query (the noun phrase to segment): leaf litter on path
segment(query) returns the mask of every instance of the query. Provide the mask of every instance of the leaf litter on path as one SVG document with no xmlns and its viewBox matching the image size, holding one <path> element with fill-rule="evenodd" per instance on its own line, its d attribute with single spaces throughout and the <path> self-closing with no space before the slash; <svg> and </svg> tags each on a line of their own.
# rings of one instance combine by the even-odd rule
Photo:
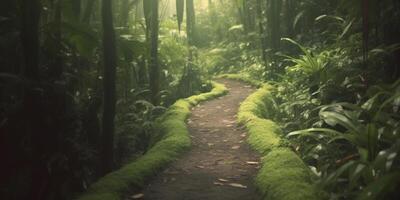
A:
<svg viewBox="0 0 400 200">
<path fill-rule="evenodd" d="M 229 183 L 228 184 L 229 180 L 221 178 L 218 178 L 216 182 L 215 180 L 213 183 L 214 185 L 223 186 L 225 185 L 233 187 L 238 188 L 246 189 L 247 187 L 248 186 L 238 183 Z"/>
<path fill-rule="evenodd" d="M 231 149 L 236 150 L 240 148 L 240 146 L 238 145 L 234 145 L 236 146 L 232 146 Z"/>
<path fill-rule="evenodd" d="M 228 184 L 228 185 L 233 187 L 246 189 L 247 187 L 247 186 L 237 183 L 232 183 Z"/>
<path fill-rule="evenodd" d="M 252 161 L 246 161 L 247 164 L 252 165 L 258 165 L 259 163 L 260 162 Z"/>
<path fill-rule="evenodd" d="M 138 193 L 138 194 L 133 195 L 132 194 L 131 199 L 140 199 L 144 197 L 144 194 L 142 193 Z"/>
<path fill-rule="evenodd" d="M 218 181 L 223 182 L 229 182 L 229 180 L 221 178 L 219 178 Z"/>
</svg>

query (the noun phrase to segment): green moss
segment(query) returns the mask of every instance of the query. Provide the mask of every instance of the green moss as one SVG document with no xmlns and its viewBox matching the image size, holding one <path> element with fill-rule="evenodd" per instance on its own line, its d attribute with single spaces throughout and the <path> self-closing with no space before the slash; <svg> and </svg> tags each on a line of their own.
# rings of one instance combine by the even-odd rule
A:
<svg viewBox="0 0 400 200">
<path fill-rule="evenodd" d="M 264 196 L 264 199 L 272 200 L 276 199 L 283 200 L 297 200 L 301 199 L 308 200 L 320 199 L 315 188 L 311 183 L 311 176 L 308 168 L 298 156 L 292 151 L 286 148 L 276 148 L 265 156 L 262 161 L 262 167 L 259 172 L 256 179 L 256 183 Z"/>
<path fill-rule="evenodd" d="M 246 123 L 246 127 L 249 133 L 248 142 L 254 149 L 263 154 L 265 154 L 272 150 L 273 148 L 281 146 L 281 138 L 276 134 L 281 132 L 279 127 L 273 122 L 269 120 L 257 118 Z"/>
<path fill-rule="evenodd" d="M 165 114 L 158 119 L 156 123 L 159 130 L 163 132 L 163 136 L 161 140 L 155 143 L 155 144 L 146 154 L 135 161 L 126 165 L 120 169 L 105 176 L 91 186 L 86 193 L 79 197 L 78 200 L 119 200 L 123 194 L 135 188 L 139 188 L 143 187 L 147 180 L 153 176 L 167 165 L 178 158 L 181 153 L 182 153 L 190 147 L 190 139 L 187 127 L 185 122 L 189 115 L 191 107 L 201 102 L 226 94 L 228 91 L 224 85 L 213 82 L 213 91 L 190 97 L 186 99 L 179 100 L 168 109 Z"/>
<path fill-rule="evenodd" d="M 219 78 L 226 78 L 234 80 L 242 81 L 247 83 L 253 86 L 258 87 L 262 87 L 263 83 L 260 81 L 252 79 L 249 75 L 245 74 L 223 74 L 216 77 Z"/>
<path fill-rule="evenodd" d="M 279 126 L 271 120 L 265 119 L 272 115 L 274 111 L 273 101 L 271 99 L 271 92 L 272 88 L 270 85 L 264 84 L 261 88 L 247 98 L 240 106 L 238 114 L 238 122 L 246 127 L 249 133 L 248 142 L 252 147 L 263 155 L 262 167 L 257 176 L 256 180 L 256 184 L 263 195 L 264 199 L 273 200 L 296 200 L 300 199 L 309 200 L 319 199 L 316 188 L 311 182 L 310 170 L 296 154 L 288 148 L 283 147 L 285 142 L 280 136 L 282 134 Z"/>
</svg>

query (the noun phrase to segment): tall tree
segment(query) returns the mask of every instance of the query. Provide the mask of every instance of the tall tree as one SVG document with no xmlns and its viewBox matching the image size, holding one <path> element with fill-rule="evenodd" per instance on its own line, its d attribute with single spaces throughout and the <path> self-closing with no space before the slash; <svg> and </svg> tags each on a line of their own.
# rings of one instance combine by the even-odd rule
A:
<svg viewBox="0 0 400 200">
<path fill-rule="evenodd" d="M 82 22 L 86 23 L 90 23 L 91 17 L 93 15 L 93 11 L 95 7 L 96 1 L 98 0 L 88 0 L 86 3 L 84 10 L 83 16 L 81 20 L 82 20 Z"/>
<path fill-rule="evenodd" d="M 158 14 L 159 0 L 148 0 L 151 1 L 151 8 L 150 27 L 151 25 L 150 32 L 151 30 L 150 41 L 151 45 L 150 46 L 150 59 L 149 68 L 150 88 L 152 96 L 152 103 L 156 105 L 159 104 L 159 92 L 160 88 L 159 84 L 159 79 L 160 75 L 158 61 L 158 46 L 159 24 L 159 19 Z"/>
<path fill-rule="evenodd" d="M 22 11 L 21 38 L 24 49 L 25 67 L 25 76 L 30 79 L 36 80 L 38 79 L 39 55 L 39 25 L 41 5 L 40 4 L 40 0 L 32 0 L 28 1 L 24 1 L 22 5 Z"/>
<path fill-rule="evenodd" d="M 286 22 L 286 26 L 287 30 L 286 35 L 287 37 L 292 38 L 294 36 L 293 23 L 295 16 L 295 1 L 293 0 L 286 0 L 285 4 L 286 12 L 286 17 L 285 15 Z"/>
<path fill-rule="evenodd" d="M 267 12 L 268 18 L 267 16 L 268 21 L 270 38 L 270 44 L 273 51 L 277 51 L 279 48 L 281 31 L 280 30 L 280 15 L 282 2 L 279 0 L 270 0 L 268 1 L 269 5 L 267 6 L 268 10 Z"/>
<path fill-rule="evenodd" d="M 21 33 L 21 39 L 23 48 L 24 60 L 24 75 L 26 79 L 32 82 L 35 86 L 31 87 L 26 87 L 23 101 L 25 117 L 24 115 L 23 127 L 26 127 L 25 131 L 26 135 L 30 137 L 31 148 L 33 160 L 32 163 L 32 179 L 30 191 L 30 199 L 37 200 L 44 199 L 48 188 L 49 174 L 46 164 L 45 156 L 48 138 L 48 132 L 45 130 L 43 121 L 44 117 L 42 108 L 41 98 L 41 94 L 37 92 L 36 88 L 40 88 L 39 84 L 40 80 L 39 71 L 39 35 L 39 27 L 41 15 L 41 5 L 40 0 L 32 0 L 30 1 L 23 1 L 21 9 L 22 14 Z"/>
<path fill-rule="evenodd" d="M 183 20 L 184 10 L 184 0 L 176 0 L 176 8 L 177 16 L 178 28 L 180 32 L 181 30 L 181 25 Z"/>
<path fill-rule="evenodd" d="M 369 4 L 369 0 L 363 0 L 361 1 L 362 11 L 362 17 L 363 35 L 363 61 L 365 66 L 367 67 L 368 62 L 367 59 L 368 61 L 369 41 L 369 31 L 370 27 L 369 20 L 369 9 L 370 11 Z"/>
<path fill-rule="evenodd" d="M 262 0 L 257 0 L 257 6 L 256 4 L 257 14 L 258 20 L 259 32 L 261 47 L 261 53 L 262 59 L 264 63 L 265 65 L 267 61 L 266 58 L 266 45 L 265 38 L 264 21 L 264 17 L 262 13 Z"/>
<path fill-rule="evenodd" d="M 115 34 L 113 25 L 112 6 L 112 0 L 102 0 L 102 14 L 103 36 L 103 46 L 104 68 L 104 82 L 104 102 L 103 119 L 102 123 L 103 127 L 102 142 L 102 175 L 112 171 L 113 167 L 113 162 L 114 158 L 113 154 L 114 128 L 114 124 L 116 101 L 116 65 L 117 61 L 115 41 Z"/>
<path fill-rule="evenodd" d="M 195 39 L 195 12 L 193 0 L 187 0 L 186 5 L 186 13 L 187 19 L 186 23 L 187 27 L 187 37 L 189 46 L 190 46 L 194 45 Z"/>
<path fill-rule="evenodd" d="M 145 21 L 146 29 L 146 40 L 149 41 L 150 41 L 150 36 L 151 24 L 152 8 L 153 0 L 144 0 L 143 3 L 143 8 Z"/>
</svg>

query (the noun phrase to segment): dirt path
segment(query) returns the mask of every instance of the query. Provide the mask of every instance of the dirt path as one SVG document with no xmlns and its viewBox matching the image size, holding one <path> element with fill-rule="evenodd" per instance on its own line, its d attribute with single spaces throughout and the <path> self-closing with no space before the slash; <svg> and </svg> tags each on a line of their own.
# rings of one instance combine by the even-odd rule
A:
<svg viewBox="0 0 400 200">
<path fill-rule="evenodd" d="M 149 185 L 144 192 L 144 199 L 151 200 L 253 200 L 260 199 L 253 184 L 254 177 L 257 171 L 259 159 L 258 155 L 250 149 L 245 140 L 247 136 L 243 128 L 237 126 L 236 121 L 236 115 L 239 105 L 254 89 L 239 82 L 228 80 L 220 80 L 230 91 L 228 95 L 206 102 L 201 105 L 194 108 L 188 122 L 192 140 L 192 149 L 158 176 Z"/>
</svg>

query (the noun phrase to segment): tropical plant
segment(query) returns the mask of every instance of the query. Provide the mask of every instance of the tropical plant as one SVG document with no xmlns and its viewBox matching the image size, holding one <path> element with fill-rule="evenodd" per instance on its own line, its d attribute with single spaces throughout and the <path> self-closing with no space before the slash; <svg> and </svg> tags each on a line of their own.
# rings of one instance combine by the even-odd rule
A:
<svg viewBox="0 0 400 200">
<path fill-rule="evenodd" d="M 301 137 L 309 137 L 316 141 L 313 145 L 318 148 L 319 152 L 314 152 L 314 158 L 320 161 L 318 166 L 315 166 L 321 177 L 321 186 L 333 192 L 333 195 L 349 198 L 368 199 L 380 199 L 393 197 L 395 190 L 394 186 L 398 183 L 399 158 L 397 156 L 400 152 L 400 139 L 398 133 L 400 127 L 398 122 L 399 118 L 397 112 L 399 108 L 399 99 L 400 80 L 391 85 L 379 85 L 371 87 L 368 93 L 369 98 L 365 103 L 358 105 L 347 103 L 338 103 L 320 107 L 319 116 L 322 123 L 316 123 L 319 127 L 296 131 L 289 133 L 288 137 L 300 136 Z M 340 153 L 333 154 L 331 151 L 326 152 L 326 149 L 338 149 Z M 321 155 L 325 160 L 321 160 L 319 153 L 329 153 L 329 155 Z M 344 187 L 338 183 L 345 183 L 346 187 Z M 325 152 L 320 150 L 325 149 Z"/>
</svg>

